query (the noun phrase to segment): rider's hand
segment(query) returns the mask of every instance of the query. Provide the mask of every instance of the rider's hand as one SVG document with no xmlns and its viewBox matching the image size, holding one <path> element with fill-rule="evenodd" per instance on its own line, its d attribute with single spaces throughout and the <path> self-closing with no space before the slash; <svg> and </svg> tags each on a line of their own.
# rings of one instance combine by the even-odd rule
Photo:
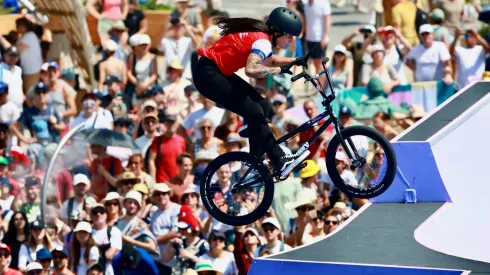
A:
<svg viewBox="0 0 490 275">
<path fill-rule="evenodd" d="M 293 74 L 290 70 L 291 66 L 289 65 L 284 65 L 286 66 L 281 66 L 280 69 L 281 69 L 280 73 L 283 74 L 285 73 L 288 74 L 292 75 Z"/>
</svg>

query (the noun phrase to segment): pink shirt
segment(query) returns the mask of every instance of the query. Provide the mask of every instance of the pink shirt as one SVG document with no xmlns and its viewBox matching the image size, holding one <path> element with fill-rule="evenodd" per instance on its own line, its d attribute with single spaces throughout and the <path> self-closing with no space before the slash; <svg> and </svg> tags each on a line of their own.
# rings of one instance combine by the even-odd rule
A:
<svg viewBox="0 0 490 275">
<path fill-rule="evenodd" d="M 121 20 L 122 18 L 122 10 L 121 6 L 122 4 L 122 0 L 102 0 L 103 4 L 103 12 L 105 12 L 108 19 L 115 20 Z"/>
</svg>

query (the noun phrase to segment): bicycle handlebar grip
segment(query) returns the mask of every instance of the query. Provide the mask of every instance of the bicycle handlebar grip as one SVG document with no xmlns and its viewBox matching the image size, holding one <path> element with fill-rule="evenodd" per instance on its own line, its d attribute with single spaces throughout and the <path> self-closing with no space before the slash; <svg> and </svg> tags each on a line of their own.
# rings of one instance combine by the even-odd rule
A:
<svg viewBox="0 0 490 275">
<path fill-rule="evenodd" d="M 306 76 L 306 72 L 303 71 L 303 72 L 297 75 L 292 77 L 291 80 L 293 82 L 297 81 L 297 80 Z"/>
</svg>

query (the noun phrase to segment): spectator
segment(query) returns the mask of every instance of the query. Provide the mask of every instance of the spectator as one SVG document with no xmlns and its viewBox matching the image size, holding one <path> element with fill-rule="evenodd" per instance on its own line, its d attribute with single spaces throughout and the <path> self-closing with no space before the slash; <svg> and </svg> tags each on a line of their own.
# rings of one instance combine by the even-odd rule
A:
<svg viewBox="0 0 490 275">
<path fill-rule="evenodd" d="M 177 158 L 177 164 L 179 167 L 179 174 L 168 180 L 168 184 L 172 191 L 171 201 L 177 203 L 181 203 L 181 199 L 185 191 L 193 184 L 194 180 L 194 175 L 192 175 L 193 163 L 193 159 L 191 155 L 187 153 L 182 153 Z"/>
<path fill-rule="evenodd" d="M 384 62 L 386 54 L 386 50 L 382 44 L 377 44 L 372 47 L 371 53 L 373 61 L 370 65 L 366 64 L 363 66 L 361 74 L 362 74 L 362 85 L 366 86 L 370 78 L 374 76 L 378 77 L 383 81 L 386 95 L 392 93 L 392 89 L 400 84 L 400 80 L 394 68 L 390 65 L 385 64 Z"/>
<path fill-rule="evenodd" d="M 309 155 L 306 159 L 312 159 L 316 154 L 319 149 L 321 144 L 326 141 L 330 140 L 330 136 L 333 130 L 333 126 L 331 124 L 319 137 L 313 144 L 311 144 L 309 149 L 311 153 Z M 303 105 L 303 109 L 305 113 L 310 120 L 314 118 L 319 115 L 318 106 L 315 101 L 310 99 L 305 101 Z M 300 144 L 303 144 L 308 141 L 321 126 L 320 125 L 327 121 L 323 119 L 318 122 L 316 126 L 311 127 L 306 131 L 300 133 Z M 324 157 L 324 152 L 319 156 Z"/>
<path fill-rule="evenodd" d="M 182 205 L 188 205 L 192 209 L 194 216 L 198 219 L 200 227 L 201 228 L 203 228 L 203 224 L 202 221 L 206 218 L 208 217 L 208 213 L 201 207 L 200 202 L 200 195 L 198 191 L 197 192 L 198 187 L 196 185 L 192 185 L 187 189 L 185 190 L 182 196 L 180 201 Z"/>
<path fill-rule="evenodd" d="M 166 70 L 167 76 L 165 80 L 162 84 L 164 95 L 164 99 L 166 107 L 166 111 L 170 113 L 180 113 L 186 110 L 190 113 L 189 105 L 194 105 L 192 109 L 196 109 L 196 104 L 192 104 L 194 100 L 190 99 L 186 96 L 185 89 L 189 87 L 193 87 L 191 82 L 187 79 L 182 77 L 185 69 L 179 62 L 178 60 L 172 60 L 168 65 Z M 181 116 L 184 118 L 186 116 Z"/>
<path fill-rule="evenodd" d="M 142 155 L 138 153 L 131 156 L 128 160 L 128 164 L 127 168 L 128 170 L 133 172 L 137 178 L 139 178 L 142 184 L 143 184 L 149 188 L 153 188 L 155 184 L 155 180 L 145 171 L 144 164 L 144 159 Z"/>
<path fill-rule="evenodd" d="M 304 8 L 306 27 L 306 34 L 305 38 L 308 50 L 312 50 L 315 49 L 310 58 L 312 59 L 317 74 L 318 73 L 323 70 L 322 61 L 325 57 L 329 39 L 328 35 L 331 27 L 331 9 L 329 1 L 321 0 L 308 0 Z M 326 77 L 322 76 L 320 80 L 322 84 L 325 83 Z"/>
<path fill-rule="evenodd" d="M 108 90 L 108 94 L 102 98 L 101 108 L 102 107 L 110 111 L 115 119 L 126 116 L 128 112 L 128 106 L 124 103 L 122 98 L 123 94 L 121 88 L 121 81 L 118 77 L 112 76 L 108 76 L 104 82 L 104 85 L 107 85 Z"/>
<path fill-rule="evenodd" d="M 20 211 L 15 211 L 12 215 L 12 217 L 9 222 L 8 229 L 2 241 L 6 245 L 8 246 L 11 253 L 10 262 L 10 268 L 19 269 L 19 254 L 21 247 L 27 240 L 30 235 L 29 225 L 26 214 Z"/>
<path fill-rule="evenodd" d="M 39 275 L 43 273 L 43 269 L 42 265 L 36 262 L 31 262 L 26 268 L 26 275 Z"/>
<path fill-rule="evenodd" d="M 412 46 L 418 45 L 419 41 L 417 36 L 416 23 L 416 14 L 417 8 L 413 1 L 407 0 L 394 0 L 394 6 L 392 9 L 393 24 L 395 28 L 403 34 L 410 42 Z"/>
<path fill-rule="evenodd" d="M 157 183 L 152 194 L 153 199 L 158 208 L 151 217 L 150 229 L 156 238 L 161 252 L 165 251 L 166 247 L 171 239 L 175 238 L 180 236 L 177 229 L 178 217 L 181 207 L 180 205 L 170 201 L 170 189 L 167 184 L 161 183 Z M 162 262 L 156 262 L 158 269 L 161 274 L 167 274 L 171 272 L 172 267 L 176 264 L 176 260 L 173 259 L 168 262 L 160 263 Z"/>
<path fill-rule="evenodd" d="M 354 116 L 352 110 L 347 106 L 343 106 L 340 108 L 339 115 L 339 120 L 341 124 L 345 127 L 360 125 L 365 125 L 360 122 L 354 119 Z"/>
<path fill-rule="evenodd" d="M 15 46 L 10 46 L 5 52 L 3 56 L 4 60 L 0 65 L 1 73 L 2 77 L 1 78 L 8 86 L 10 88 L 10 92 L 8 95 L 8 101 L 22 110 L 25 97 L 22 87 L 23 86 L 22 73 L 22 69 L 16 65 L 19 61 L 20 53 L 19 49 Z M 2 121 L 5 118 L 1 117 Z"/>
<path fill-rule="evenodd" d="M 294 218 L 290 218 L 288 221 L 285 233 L 285 238 L 284 242 L 292 246 L 297 246 L 302 245 L 303 241 L 303 236 L 310 233 L 312 231 L 310 222 L 312 217 L 312 210 L 314 210 L 313 198 L 310 193 L 309 193 L 302 190 L 297 193 L 297 196 L 294 201 L 287 202 L 285 205 L 286 208 L 297 211 Z"/>
<path fill-rule="evenodd" d="M 177 119 L 176 115 L 168 115 L 165 120 L 166 131 L 161 137 L 154 138 L 150 147 L 149 164 L 149 171 L 151 176 L 158 182 L 164 182 L 177 175 L 179 171 L 177 164 L 177 157 L 186 150 L 186 145 L 184 139 L 175 133 L 179 124 L 175 123 Z"/>
<path fill-rule="evenodd" d="M 106 196 L 102 201 L 104 204 L 107 214 L 107 225 L 110 226 L 114 226 L 117 221 L 123 216 L 123 209 L 121 205 L 120 196 L 117 192 L 109 192 Z M 127 172 L 123 172 L 122 175 L 123 175 Z"/>
<path fill-rule="evenodd" d="M 102 43 L 109 39 L 109 32 L 114 23 L 119 22 L 126 19 L 128 14 L 129 7 L 128 0 L 99 1 L 95 0 L 87 0 L 85 7 L 89 14 L 96 18 L 98 23 L 97 30 L 99 37 Z M 95 8 L 100 5 L 99 9 Z"/>
<path fill-rule="evenodd" d="M 358 29 L 354 32 L 343 39 L 342 44 L 352 55 L 353 63 L 353 86 L 360 86 L 360 74 L 362 67 L 365 62 L 364 58 L 366 49 L 371 43 L 366 42 L 369 37 L 373 37 L 373 34 L 377 32 L 373 25 L 366 25 L 363 27 Z M 364 36 L 363 37 L 364 41 L 352 43 L 353 38 L 360 35 Z"/>
<path fill-rule="evenodd" d="M 317 196 L 317 191 L 321 191 L 322 190 L 318 190 L 318 186 L 316 184 L 320 170 L 320 168 L 315 161 L 311 160 L 306 160 L 307 166 L 302 169 L 301 168 L 300 174 L 302 189 L 305 192 L 309 194 L 310 198 L 311 201 L 315 201 Z"/>
<path fill-rule="evenodd" d="M 41 66 L 43 65 L 43 60 L 41 50 L 40 42 L 37 36 L 34 32 L 33 25 L 25 18 L 20 18 L 15 21 L 16 25 L 17 31 L 21 37 L 18 40 L 16 45 L 20 53 L 20 66 L 22 69 L 23 90 L 25 94 L 29 88 L 36 84 L 39 80 Z"/>
<path fill-rule="evenodd" d="M 7 125 L 13 125 L 17 121 L 18 121 L 21 115 L 21 109 L 8 99 L 10 92 L 9 93 L 10 88 L 8 84 L 4 82 L 0 82 L 0 122 Z M 10 127 L 11 131 L 17 136 L 22 135 L 16 127 Z M 0 63 L 3 64 L 5 63 Z"/>
<path fill-rule="evenodd" d="M 69 199 L 64 201 L 62 205 L 60 217 L 63 222 L 68 225 L 73 226 L 73 225 L 69 223 L 69 218 L 74 215 L 76 215 L 82 211 L 83 211 L 83 205 L 87 197 L 91 186 L 90 181 L 86 175 L 82 174 L 76 174 L 73 178 L 74 192 L 74 196 Z"/>
<path fill-rule="evenodd" d="M 164 64 L 162 71 L 168 73 L 164 76 L 165 80 L 169 75 L 168 68 L 173 61 L 175 63 L 174 68 L 179 64 L 178 69 L 182 71 L 183 77 L 189 80 L 192 79 L 191 65 L 192 49 L 198 44 L 195 36 L 191 29 L 192 27 L 183 20 L 178 18 L 173 18 L 171 15 L 171 25 L 169 29 L 170 36 L 162 38 L 158 49 L 165 55 Z M 186 33 L 189 36 L 185 36 Z"/>
<path fill-rule="evenodd" d="M 197 89 L 192 85 L 189 85 L 184 88 L 184 94 L 187 101 L 187 106 L 185 109 L 181 110 L 179 114 L 181 118 L 186 118 L 189 114 L 202 108 L 203 105 L 200 103 L 198 101 Z"/>
<path fill-rule="evenodd" d="M 154 138 L 160 136 L 159 129 L 159 120 L 157 114 L 154 112 L 150 113 L 148 113 L 144 115 L 143 120 L 143 129 L 145 130 L 145 134 L 139 137 L 135 140 L 136 145 L 138 145 L 141 150 L 141 155 L 146 156 L 147 154 L 148 149 L 150 146 Z"/>
<path fill-rule="evenodd" d="M 337 229 L 340 224 L 342 221 L 343 220 L 341 215 L 336 215 L 330 214 L 326 216 L 325 221 L 325 226 L 324 231 L 327 235 L 331 233 L 336 229 Z"/>
<path fill-rule="evenodd" d="M 344 89 L 348 89 L 352 88 L 353 84 L 353 71 L 346 67 L 347 63 L 347 58 L 346 54 L 347 52 L 346 48 L 342 45 L 337 45 L 334 49 L 334 57 L 332 61 L 332 65 L 329 68 L 329 70 L 334 90 L 336 92 L 342 91 Z"/>
<path fill-rule="evenodd" d="M 193 269 L 201 256 L 209 252 L 209 243 L 205 240 L 199 237 L 199 229 L 200 231 L 199 223 L 196 217 L 194 216 L 191 208 L 187 206 L 182 206 L 179 215 L 177 226 L 182 237 L 172 239 L 164 252 L 162 256 L 162 262 L 167 262 L 174 257 L 177 256 L 177 262 L 172 271 L 173 273 L 182 274 L 186 272 L 186 270 Z"/>
<path fill-rule="evenodd" d="M 135 109 L 138 109 L 144 101 L 150 97 L 149 93 L 151 89 L 156 83 L 158 76 L 157 63 L 156 56 L 150 52 L 151 38 L 145 34 L 140 34 L 134 42 L 134 52 L 132 56 L 128 61 L 128 80 L 133 84 L 134 88 L 132 104 Z"/>
<path fill-rule="evenodd" d="M 238 132 L 240 128 L 243 124 L 240 118 L 237 114 L 232 112 L 226 109 L 223 116 L 223 120 L 215 130 L 214 132 L 214 136 L 224 141 L 232 133 L 238 133 Z"/>
<path fill-rule="evenodd" d="M 238 275 L 238 271 L 235 260 L 234 255 L 230 252 L 224 250 L 226 238 L 224 233 L 220 231 L 213 231 L 210 235 L 208 239 L 210 246 L 210 251 L 198 258 L 204 260 L 211 260 L 213 267 L 224 275 Z"/>
<path fill-rule="evenodd" d="M 400 133 L 394 129 L 390 124 L 391 120 L 391 116 L 389 114 L 379 111 L 373 117 L 373 124 L 374 128 L 382 134 L 388 139 L 390 140 L 397 136 Z M 346 181 L 347 183 L 357 187 L 357 181 L 355 181 L 354 175 L 349 176 L 354 180 Z M 343 161 L 344 159 L 345 165 L 344 169 L 348 167 L 348 160 L 347 155 L 346 157 L 344 153 Z M 348 172 L 348 169 L 343 171 Z"/>
<path fill-rule="evenodd" d="M 122 173 L 124 169 L 120 160 L 114 157 L 107 154 L 107 148 L 101 145 L 95 144 L 90 144 L 90 154 L 95 155 L 95 158 L 93 159 L 89 168 L 89 172 L 91 177 L 91 191 L 97 198 L 99 200 L 103 199 L 106 194 L 111 191 L 115 191 L 117 187 L 117 176 Z"/>
<path fill-rule="evenodd" d="M 443 12 L 440 8 L 435 8 L 430 14 L 431 24 L 434 29 L 434 40 L 442 42 L 449 48 L 450 44 L 454 40 L 454 36 L 450 33 L 449 29 L 443 25 L 445 18 L 444 10 Z"/>
<path fill-rule="evenodd" d="M 252 227 L 248 227 L 242 231 L 237 230 L 234 244 L 235 248 L 233 253 L 237 264 L 238 274 L 247 274 L 253 261 L 255 252 L 260 244 L 261 246 L 260 236 L 256 229 Z"/>
<path fill-rule="evenodd" d="M 214 125 L 219 125 L 222 120 L 225 111 L 220 108 L 215 106 L 215 104 L 212 100 L 208 99 L 201 95 L 198 97 L 203 105 L 202 109 L 200 109 L 189 114 L 182 123 L 183 128 L 186 129 L 190 136 L 194 139 L 198 139 L 202 138 L 201 134 L 199 131 L 199 123 L 202 119 L 207 118 L 211 119 Z"/>
<path fill-rule="evenodd" d="M 40 179 L 36 177 L 28 177 L 24 179 L 25 183 L 26 202 L 22 204 L 18 209 L 26 214 L 29 222 L 33 222 L 37 220 L 37 219 L 40 214 L 40 201 L 41 203 L 40 194 Z"/>
<path fill-rule="evenodd" d="M 53 264 L 53 275 L 59 275 L 63 274 L 68 275 L 75 275 L 72 271 L 68 269 L 69 259 L 69 257 L 67 253 L 61 249 L 55 249 L 51 252 Z"/>
<path fill-rule="evenodd" d="M 324 213 L 320 211 L 316 210 L 316 216 L 311 218 L 311 221 L 309 222 L 311 226 L 311 232 L 302 236 L 302 244 L 310 244 L 321 239 L 326 235 L 324 231 L 325 220 Z"/>
<path fill-rule="evenodd" d="M 19 252 L 18 265 L 20 271 L 25 271 L 27 263 L 31 263 L 36 261 L 36 252 L 46 247 L 49 251 L 53 249 L 52 245 L 51 240 L 48 235 L 45 234 L 45 226 L 38 220 L 35 221 L 30 224 L 31 233 L 28 237 L 26 243 L 22 244 Z"/>
<path fill-rule="evenodd" d="M 414 72 L 414 77 L 416 82 L 427 81 L 433 81 L 442 80 L 447 84 L 453 83 L 449 51 L 443 42 L 434 41 L 433 26 L 426 24 L 420 27 L 419 32 L 422 41 L 421 45 L 414 46 L 410 51 L 406 58 L 406 63 Z"/>
<path fill-rule="evenodd" d="M 51 264 L 52 259 L 52 255 L 50 251 L 46 248 L 42 248 L 36 252 L 36 262 L 40 263 L 43 268 L 43 273 L 46 274 L 50 274 Z"/>
<path fill-rule="evenodd" d="M 284 251 L 292 250 L 290 246 L 284 243 L 279 237 L 284 235 L 281 231 L 280 225 L 277 219 L 271 217 L 263 220 L 262 223 L 262 231 L 264 232 L 264 236 L 266 240 L 266 244 L 260 246 L 256 249 L 254 257 L 260 257 L 265 255 L 269 255 L 277 253 Z"/>
<path fill-rule="evenodd" d="M 154 211 L 155 211 L 157 207 L 152 203 L 150 198 L 149 197 L 150 190 L 149 190 L 148 186 L 142 183 L 138 184 L 136 184 L 133 188 L 133 190 L 139 192 L 142 196 L 141 206 L 141 210 L 138 216 L 146 222 L 144 223 L 150 224 L 150 219 L 153 212 Z"/>
<path fill-rule="evenodd" d="M 490 46 L 473 28 L 466 31 L 457 28 L 455 38 L 451 45 L 450 50 L 451 55 L 456 57 L 457 65 L 458 65 L 457 70 L 458 75 L 457 78 L 457 82 L 461 88 L 469 84 L 471 77 L 475 77 L 480 80 L 485 70 L 485 62 L 489 52 L 490 52 Z M 456 45 L 461 35 L 465 35 L 465 47 L 457 46 Z"/>
<path fill-rule="evenodd" d="M 461 28 L 461 19 L 464 9 L 465 1 L 461 0 L 439 0 L 435 3 L 435 7 L 440 9 L 445 13 L 445 18 L 444 25 L 448 28 L 452 35 L 455 35 L 457 28 Z"/>
<path fill-rule="evenodd" d="M 221 273 L 217 268 L 215 268 L 213 263 L 209 260 L 199 260 L 199 261 L 196 265 L 195 272 L 196 270 L 196 274 L 200 275 L 207 274 L 211 274 L 222 275 L 222 271 Z M 192 274 L 193 273 L 189 274 L 192 275 Z"/>
<path fill-rule="evenodd" d="M 233 133 L 229 133 L 229 134 L 224 145 L 226 149 L 226 152 L 238 152 L 247 147 L 247 143 L 240 135 L 235 132 L 231 132 Z"/>
<path fill-rule="evenodd" d="M 99 63 L 99 82 L 98 89 L 103 92 L 105 83 L 104 82 L 108 76 L 115 76 L 121 80 L 121 90 L 123 90 L 127 82 L 127 67 L 125 62 L 115 57 L 116 52 L 118 47 L 117 43 L 112 40 L 106 40 L 103 45 L 103 49 L 106 57 L 103 61 Z"/>
<path fill-rule="evenodd" d="M 33 107 L 26 108 L 23 112 L 17 123 L 25 126 L 30 130 L 33 137 L 29 139 L 22 135 L 18 139 L 28 144 L 38 141 L 45 140 L 49 142 L 59 142 L 61 138 L 60 133 L 65 130 L 65 124 L 61 118 L 60 114 L 53 108 L 48 106 L 47 102 L 48 96 L 47 97 L 48 89 L 45 83 L 39 82 L 35 90 L 35 94 L 33 102 Z"/>
<path fill-rule="evenodd" d="M 271 101 L 275 115 L 273 117 L 271 121 L 271 123 L 275 125 L 280 128 L 281 132 L 281 135 L 284 135 L 285 131 L 285 124 L 290 121 L 294 120 L 292 116 L 288 115 L 286 111 L 288 105 L 287 104 L 287 99 L 284 95 L 280 94 L 276 94 L 276 95 L 272 97 Z"/>
<path fill-rule="evenodd" d="M 226 15 L 222 12 L 218 10 L 211 10 L 209 13 L 207 25 L 208 26 L 206 30 L 204 31 L 202 39 L 203 48 L 208 48 L 221 38 L 221 35 L 222 29 L 214 23 L 217 18 L 225 16 Z"/>
<path fill-rule="evenodd" d="M 10 267 L 9 266 L 9 262 L 10 263 L 12 259 L 11 254 L 11 250 L 9 246 L 4 243 L 0 244 L 0 272 L 5 275 L 21 275 L 23 274 L 19 271 Z"/>
<path fill-rule="evenodd" d="M 127 16 L 124 21 L 125 25 L 128 29 L 128 38 L 136 34 L 146 34 L 148 27 L 148 20 L 140 9 L 138 9 L 138 0 L 128 0 L 128 12 Z"/>
<path fill-rule="evenodd" d="M 142 195 L 138 192 L 133 190 L 126 193 L 123 203 L 125 211 L 125 215 L 119 219 L 115 225 L 122 233 L 123 242 L 125 246 L 132 246 L 144 249 L 144 250 L 157 258 L 160 254 L 160 253 L 157 241 L 147 225 L 138 215 L 142 208 Z"/>
<path fill-rule="evenodd" d="M 199 129 L 202 138 L 195 141 L 194 146 L 194 156 L 206 154 L 211 155 L 221 154 L 224 150 L 223 145 L 223 141 L 215 137 L 213 133 L 215 128 L 212 120 L 208 118 L 203 118 L 198 124 Z"/>
<path fill-rule="evenodd" d="M 93 265 L 97 263 L 100 258 L 100 254 L 98 246 L 92 235 L 93 230 L 91 225 L 87 221 L 82 221 L 78 223 L 73 231 L 76 238 L 73 239 L 70 251 L 71 270 L 75 271 L 77 275 L 87 274 L 88 267 Z"/>
<path fill-rule="evenodd" d="M 82 123 L 86 123 L 83 129 L 113 129 L 113 118 L 112 113 L 103 109 L 99 109 L 97 101 L 98 101 L 97 95 L 94 93 L 86 93 L 82 99 L 82 110 L 78 116 L 74 119 L 71 125 L 72 128 Z"/>
<path fill-rule="evenodd" d="M 104 275 L 104 268 L 99 264 L 97 263 L 90 266 L 89 267 L 87 271 L 87 275 Z"/>
<path fill-rule="evenodd" d="M 112 266 L 112 261 L 115 256 L 122 248 L 122 236 L 121 232 L 117 227 L 109 226 L 107 222 L 107 211 L 105 205 L 98 203 L 93 206 L 90 214 L 90 218 L 92 222 L 94 229 L 92 233 L 93 239 L 100 250 L 100 259 L 103 267 L 105 265 L 105 274 L 110 275 L 115 275 Z"/>
</svg>

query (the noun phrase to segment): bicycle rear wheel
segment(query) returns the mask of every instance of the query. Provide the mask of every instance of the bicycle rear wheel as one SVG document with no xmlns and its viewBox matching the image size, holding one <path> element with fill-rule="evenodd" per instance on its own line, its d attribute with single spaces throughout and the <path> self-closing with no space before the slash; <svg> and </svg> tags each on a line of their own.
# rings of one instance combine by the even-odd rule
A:
<svg viewBox="0 0 490 275">
<path fill-rule="evenodd" d="M 392 183 L 396 174 L 397 164 L 395 153 L 391 144 L 385 137 L 375 130 L 366 126 L 350 126 L 341 131 L 341 136 L 345 141 L 348 148 L 343 148 L 340 138 L 338 134 L 334 136 L 328 145 L 326 156 L 326 163 L 328 174 L 334 185 L 344 193 L 350 196 L 358 198 L 372 198 L 380 195 L 386 191 Z M 345 149 L 348 149 L 354 159 L 349 161 Z"/>
<path fill-rule="evenodd" d="M 225 224 L 236 226 L 247 225 L 253 223 L 265 215 L 272 203 L 274 192 L 274 180 L 268 168 L 254 156 L 248 153 L 242 152 L 231 152 L 219 156 L 208 165 L 203 174 L 200 187 L 202 202 L 212 217 Z M 253 183 L 252 186 L 245 188 L 237 188 L 237 192 L 231 192 L 234 186 L 236 188 L 238 183 Z M 242 176 L 247 174 L 242 181 Z"/>
</svg>

